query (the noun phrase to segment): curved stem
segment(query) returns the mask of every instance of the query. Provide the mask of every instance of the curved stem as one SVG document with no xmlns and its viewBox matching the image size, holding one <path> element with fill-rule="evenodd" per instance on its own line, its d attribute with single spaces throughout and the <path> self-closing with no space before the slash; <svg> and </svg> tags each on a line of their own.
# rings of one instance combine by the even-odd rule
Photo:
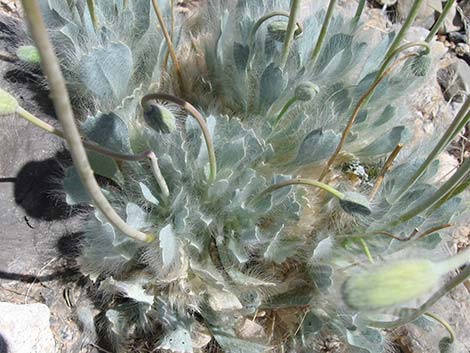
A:
<svg viewBox="0 0 470 353">
<path fill-rule="evenodd" d="M 377 77 L 371 86 L 364 94 L 360 99 L 355 108 L 347 125 L 343 131 L 343 133 L 339 143 L 335 151 L 328 161 L 320 176 L 319 181 L 323 180 L 330 170 L 331 167 L 344 146 L 346 142 L 348 136 L 362 108 L 366 103 L 371 98 L 375 91 L 378 85 L 382 82 L 385 77 L 391 73 L 396 66 L 404 60 L 412 56 L 414 56 L 417 54 L 412 53 L 406 55 L 397 61 L 383 72 L 380 76 Z"/>
<path fill-rule="evenodd" d="M 431 312 L 428 312 L 424 313 L 424 315 L 429 317 L 436 321 L 440 324 L 448 331 L 450 338 L 450 343 L 453 343 L 455 340 L 455 332 L 447 321 L 441 318 L 435 314 Z"/>
<path fill-rule="evenodd" d="M 385 329 L 391 329 L 399 327 L 404 325 L 415 320 L 428 311 L 438 300 L 467 279 L 470 275 L 470 265 L 467 265 L 459 274 L 447 283 L 442 287 L 434 294 L 422 305 L 417 309 L 412 311 L 406 316 L 393 321 L 385 322 L 387 321 L 377 321 L 369 320 L 364 323 L 367 325 L 373 327 Z"/>
<path fill-rule="evenodd" d="M 248 37 L 248 41 L 250 49 L 254 48 L 255 42 L 255 36 L 258 30 L 263 23 L 273 17 L 280 16 L 284 17 L 289 18 L 289 12 L 285 11 L 274 11 L 272 12 L 267 14 L 263 16 L 258 20 L 255 23 Z M 302 23 L 296 22 L 298 34 L 299 35 L 303 32 L 303 28 L 301 24 Z"/>
<path fill-rule="evenodd" d="M 290 9 L 289 20 L 286 34 L 279 62 L 279 66 L 282 70 L 284 68 L 287 62 L 294 35 L 296 24 L 296 20 L 300 7 L 301 0 L 291 0 L 291 5 Z"/>
<path fill-rule="evenodd" d="M 275 119 L 273 127 L 276 127 L 282 118 L 292 105 L 298 100 L 297 97 L 293 96 L 294 97 L 290 98 L 284 106 L 283 108 Z"/>
<path fill-rule="evenodd" d="M 359 1 L 356 12 L 352 21 L 354 27 L 356 27 L 362 15 L 364 8 L 365 8 L 366 0 L 359 0 Z"/>
<path fill-rule="evenodd" d="M 150 242 L 155 239 L 154 235 L 143 233 L 133 228 L 124 222 L 107 200 L 103 194 L 95 178 L 82 143 L 78 129 L 75 123 L 66 86 L 60 68 L 59 64 L 45 27 L 37 1 L 26 0 L 22 0 L 23 7 L 29 26 L 31 34 L 38 49 L 40 55 L 42 68 L 50 87 L 51 95 L 58 118 L 62 125 L 64 130 L 64 135 L 68 143 L 73 161 L 76 167 L 82 182 L 89 194 L 94 204 L 106 217 L 110 224 L 126 235 L 138 241 Z"/>
<path fill-rule="evenodd" d="M 149 152 L 146 156 L 150 159 L 152 168 L 153 174 L 161 190 L 164 197 L 164 198 L 168 198 L 170 194 L 169 189 L 165 180 L 162 174 L 161 173 L 158 162 L 158 158 L 156 156 L 154 152 Z"/>
<path fill-rule="evenodd" d="M 455 3 L 456 0 L 448 0 L 443 10 L 438 19 L 434 25 L 431 29 L 428 35 L 425 39 L 426 42 L 430 43 L 439 30 L 447 16 L 449 12 Z"/>
<path fill-rule="evenodd" d="M 171 56 L 175 71 L 177 75 L 180 88 L 184 95 L 185 91 L 186 93 L 185 89 L 184 80 L 180 66 L 179 61 L 176 55 L 170 35 L 167 29 L 160 9 L 158 4 L 158 0 L 152 0 L 153 7 L 161 28 L 167 44 L 169 52 Z"/>
<path fill-rule="evenodd" d="M 197 109 L 192 105 L 188 102 L 182 99 L 168 94 L 160 93 L 152 93 L 154 94 L 149 94 L 143 97 L 141 101 L 141 105 L 144 106 L 148 100 L 164 100 L 172 102 L 180 106 L 191 114 L 195 118 L 199 125 L 202 131 L 205 140 L 208 153 L 209 159 L 210 168 L 209 183 L 213 183 L 215 180 L 217 172 L 216 158 L 215 154 L 214 147 L 207 125 L 204 119 Z"/>
<path fill-rule="evenodd" d="M 257 197 L 254 199 L 258 199 L 279 189 L 289 186 L 296 185 L 300 185 L 316 187 L 328 192 L 340 200 L 344 199 L 344 194 L 336 189 L 326 184 L 315 180 L 302 178 L 296 178 L 294 179 L 288 180 L 280 182 L 269 187 L 265 190 Z"/>
<path fill-rule="evenodd" d="M 328 30 L 328 28 L 332 18 L 335 5 L 337 0 L 330 0 L 326 15 L 319 35 L 317 40 L 316 45 L 312 52 L 310 59 L 310 64 L 312 67 L 315 63 L 319 55 Z"/>
<path fill-rule="evenodd" d="M 385 57 L 387 58 L 394 55 L 393 52 L 398 48 L 402 41 L 404 37 L 415 20 L 424 1 L 425 0 L 416 0 L 413 5 L 402 27 L 389 48 Z"/>
<path fill-rule="evenodd" d="M 393 203 L 399 201 L 404 194 L 411 189 L 411 188 L 424 173 L 441 152 L 449 145 L 470 120 L 470 96 L 467 98 L 451 124 L 446 131 L 437 144 L 419 168 L 406 184 L 400 190 L 395 196 Z"/>
</svg>

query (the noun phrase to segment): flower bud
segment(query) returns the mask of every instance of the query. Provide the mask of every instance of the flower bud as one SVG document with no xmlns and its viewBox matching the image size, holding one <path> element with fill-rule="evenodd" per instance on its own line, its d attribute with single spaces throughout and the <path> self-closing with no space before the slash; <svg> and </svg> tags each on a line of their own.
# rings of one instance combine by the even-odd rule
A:
<svg viewBox="0 0 470 353">
<path fill-rule="evenodd" d="M 314 98 L 319 91 L 319 90 L 318 86 L 310 82 L 306 81 L 307 82 L 302 82 L 296 87 L 295 92 L 295 97 L 299 100 L 304 101 L 308 101 Z"/>
<path fill-rule="evenodd" d="M 439 342 L 439 352 L 442 353 L 452 353 L 456 352 L 456 348 L 453 340 L 449 337 L 443 337 Z"/>
<path fill-rule="evenodd" d="M 268 32 L 271 37 L 275 40 L 280 42 L 284 42 L 287 31 L 288 23 L 285 21 L 272 21 L 267 27 Z M 296 39 L 302 32 L 301 27 L 300 29 L 298 25 L 296 29 L 294 32 L 294 39 Z"/>
<path fill-rule="evenodd" d="M 413 57 L 409 59 L 409 63 L 411 71 L 413 75 L 418 77 L 422 77 L 427 75 L 430 69 L 431 65 L 431 60 L 430 55 L 418 55 L 420 56 Z"/>
<path fill-rule="evenodd" d="M 144 104 L 144 119 L 147 124 L 152 128 L 157 131 L 163 133 L 170 133 L 176 130 L 176 119 L 172 112 L 171 112 L 166 108 L 162 106 L 154 104 Z"/>
<path fill-rule="evenodd" d="M 439 283 L 442 273 L 441 269 L 434 263 L 425 259 L 413 259 L 387 263 L 373 267 L 353 275 L 344 282 L 341 288 L 341 295 L 346 304 L 351 308 L 360 311 L 370 311 L 383 309 L 402 304 L 427 294 Z"/>
<path fill-rule="evenodd" d="M 36 47 L 31 45 L 26 45 L 18 48 L 16 54 L 20 60 L 33 65 L 39 65 L 40 63 L 40 58 L 39 53 Z"/>
<path fill-rule="evenodd" d="M 345 192 L 343 198 L 341 198 L 339 202 L 344 211 L 353 214 L 357 214 L 365 216 L 371 215 L 372 211 L 368 199 L 364 196 L 358 193 L 354 192 Z"/>
<path fill-rule="evenodd" d="M 11 95 L 7 92 L 0 88 L 0 116 L 14 114 L 16 111 L 18 107 L 18 103 L 16 99 Z"/>
</svg>

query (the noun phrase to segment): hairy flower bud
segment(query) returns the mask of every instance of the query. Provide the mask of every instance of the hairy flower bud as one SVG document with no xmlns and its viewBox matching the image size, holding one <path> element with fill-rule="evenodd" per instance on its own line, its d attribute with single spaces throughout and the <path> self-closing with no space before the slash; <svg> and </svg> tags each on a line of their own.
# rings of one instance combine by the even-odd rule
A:
<svg viewBox="0 0 470 353">
<path fill-rule="evenodd" d="M 0 88 L 0 116 L 13 114 L 15 113 L 17 108 L 18 108 L 18 103 L 16 99 L 11 95 L 7 92 Z"/>
<path fill-rule="evenodd" d="M 431 60 L 430 55 L 418 55 L 420 56 L 413 57 L 409 59 L 409 63 L 411 71 L 414 75 L 418 77 L 422 77 L 427 75 L 430 69 L 431 65 Z"/>
<path fill-rule="evenodd" d="M 353 309 L 360 311 L 370 311 L 382 309 L 405 303 L 411 300 L 416 299 L 430 292 L 438 283 L 443 273 L 437 264 L 425 259 L 412 259 L 388 263 L 376 266 L 353 275 L 344 282 L 341 288 L 342 297 L 346 304 Z"/>
<path fill-rule="evenodd" d="M 31 45 L 26 45 L 18 48 L 16 54 L 20 60 L 25 62 L 29 64 L 38 65 L 40 64 L 40 58 L 39 53 L 36 47 Z"/>
<path fill-rule="evenodd" d="M 154 104 L 144 104 L 144 119 L 147 124 L 152 128 L 159 132 L 164 133 L 170 133 L 176 130 L 176 119 L 172 112 L 171 112 L 166 108 L 162 106 Z"/>
<path fill-rule="evenodd" d="M 285 21 L 272 21 L 267 27 L 268 32 L 271 37 L 275 40 L 280 42 L 284 42 L 287 31 L 288 23 Z M 298 26 L 294 32 L 294 39 L 298 37 L 302 32 L 302 31 Z"/>
<path fill-rule="evenodd" d="M 295 92 L 295 97 L 299 100 L 304 101 L 308 101 L 312 99 L 318 94 L 319 90 L 318 86 L 313 83 L 306 81 L 307 82 L 302 82 L 296 87 Z"/>
<path fill-rule="evenodd" d="M 344 197 L 339 200 L 340 204 L 344 211 L 353 214 L 358 214 L 366 216 L 371 215 L 372 211 L 370 207 L 368 199 L 364 196 L 358 193 L 354 192 L 344 192 Z"/>
</svg>

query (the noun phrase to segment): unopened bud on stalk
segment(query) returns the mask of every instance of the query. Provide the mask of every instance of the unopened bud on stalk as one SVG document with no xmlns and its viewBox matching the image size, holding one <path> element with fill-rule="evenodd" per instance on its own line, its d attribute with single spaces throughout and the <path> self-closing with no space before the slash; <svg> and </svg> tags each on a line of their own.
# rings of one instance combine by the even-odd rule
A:
<svg viewBox="0 0 470 353">
<path fill-rule="evenodd" d="M 39 53 L 36 47 L 32 45 L 26 45 L 24 46 L 20 46 L 17 50 L 16 54 L 17 56 L 20 60 L 33 65 L 39 65 L 40 63 L 40 58 Z"/>
<path fill-rule="evenodd" d="M 411 70 L 414 75 L 418 77 L 422 77 L 427 75 L 430 69 L 431 65 L 431 60 L 430 55 L 418 55 L 420 56 L 416 56 L 409 59 L 409 63 Z"/>
<path fill-rule="evenodd" d="M 357 214 L 367 216 L 372 213 L 368 199 L 364 196 L 358 193 L 354 192 L 345 192 L 343 197 L 339 200 L 340 205 L 343 209 L 345 211 L 352 214 Z"/>
<path fill-rule="evenodd" d="M 449 337 L 443 337 L 439 342 L 439 352 L 442 353 L 452 353 L 456 352 L 456 345 L 455 345 L 453 340 Z"/>
<path fill-rule="evenodd" d="M 318 86 L 311 82 L 305 81 L 307 82 L 302 82 L 296 87 L 295 92 L 295 97 L 299 100 L 304 101 L 308 101 L 312 99 L 318 94 L 319 90 Z"/>
<path fill-rule="evenodd" d="M 0 88 L 0 116 L 6 115 L 10 115 L 15 113 L 18 107 L 18 103 L 16 99 L 11 95 L 7 92 Z"/>
<path fill-rule="evenodd" d="M 275 40 L 280 42 L 284 42 L 287 31 L 288 23 L 285 21 L 272 21 L 267 27 L 268 32 L 271 37 Z M 296 39 L 302 32 L 301 27 L 300 29 L 298 25 L 296 29 L 294 32 L 294 39 Z"/>
<path fill-rule="evenodd" d="M 147 103 L 144 106 L 144 119 L 147 124 L 152 128 L 159 132 L 164 133 L 170 133 L 176 130 L 176 119 L 172 112 L 171 112 L 166 108 L 160 105 Z"/>
<path fill-rule="evenodd" d="M 414 259 L 397 261 L 375 266 L 351 276 L 343 284 L 341 290 L 343 299 L 347 305 L 353 309 L 360 311 L 371 311 L 383 309 L 403 304 L 411 300 L 417 299 L 431 292 L 440 281 L 442 276 L 455 269 L 470 262 L 470 249 L 458 254 L 443 261 L 437 262 L 433 262 L 426 259 Z"/>
</svg>

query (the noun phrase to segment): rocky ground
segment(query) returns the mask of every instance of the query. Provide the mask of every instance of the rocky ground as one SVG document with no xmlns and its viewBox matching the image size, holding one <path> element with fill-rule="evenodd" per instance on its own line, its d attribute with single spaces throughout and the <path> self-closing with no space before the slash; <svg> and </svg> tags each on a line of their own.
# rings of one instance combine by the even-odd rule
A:
<svg viewBox="0 0 470 353">
<path fill-rule="evenodd" d="M 61 177 L 64 164 L 70 163 L 62 142 L 18 118 L 8 117 L 0 120 L 0 323 L 0 353 L 34 353 L 104 351 L 81 341 L 79 330 L 74 321 L 74 301 L 81 296 L 84 283 L 74 266 L 73 260 L 77 250 L 74 246 L 81 235 L 75 231 L 80 210 L 68 208 L 60 194 L 57 180 Z M 462 94 L 470 92 L 470 1 L 464 0 L 458 3 L 436 44 L 442 52 L 439 70 L 426 88 L 414 97 L 416 112 L 416 134 L 429 134 L 435 123 L 449 120 L 462 103 Z M 21 105 L 49 123 L 57 125 L 50 102 L 37 77 L 24 74 L 16 61 L 15 50 L 21 40 L 22 27 L 19 21 L 20 11 L 17 0 L 0 0 L 0 86 L 21 98 Z M 460 287 L 434 309 L 452 324 L 461 340 L 460 353 L 470 353 L 470 301 L 469 297 L 470 283 Z M 377 0 L 369 2 L 368 24 L 384 32 L 390 32 L 405 14 L 412 1 Z M 444 334 L 431 334 L 428 330 L 409 325 L 396 334 L 396 348 L 405 353 L 436 353 L 437 342 Z M 470 152 L 470 128 L 466 128 L 443 159 L 448 172 L 455 168 Z M 416 39 L 422 37 L 433 23 L 435 15 L 442 7 L 441 1 L 429 0 L 419 17 L 419 27 L 414 28 L 411 35 Z M 470 243 L 470 226 L 456 229 L 454 249 L 467 247 Z M 182 12 L 192 11 L 199 1 L 181 1 Z M 344 0 L 339 3 L 349 12 L 356 5 L 350 0 Z M 325 352 L 335 352 L 334 345 L 325 344 Z"/>
</svg>

